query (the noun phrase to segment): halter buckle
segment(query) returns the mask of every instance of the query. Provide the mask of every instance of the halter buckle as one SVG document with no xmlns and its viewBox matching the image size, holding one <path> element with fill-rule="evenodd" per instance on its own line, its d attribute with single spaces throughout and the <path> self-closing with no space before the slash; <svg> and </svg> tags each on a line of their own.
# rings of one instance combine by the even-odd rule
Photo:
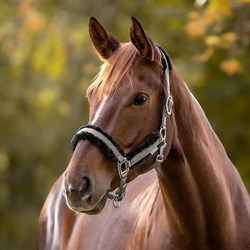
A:
<svg viewBox="0 0 250 250">
<path fill-rule="evenodd" d="M 165 141 L 166 137 L 166 133 L 167 129 L 165 125 L 162 125 L 160 129 L 160 135 L 163 141 Z"/>
<path fill-rule="evenodd" d="M 130 163 L 126 158 L 125 156 L 122 162 L 118 162 L 118 172 L 121 179 L 126 179 L 129 171 L 130 165 Z"/>
<path fill-rule="evenodd" d="M 120 204 L 122 200 L 125 197 L 126 193 L 126 189 L 127 185 L 126 183 L 123 187 L 119 187 L 117 191 L 114 195 L 112 200 L 113 202 L 113 206 L 116 208 L 120 207 Z"/>
<path fill-rule="evenodd" d="M 114 195 L 112 202 L 113 200 L 113 206 L 116 208 L 120 207 L 120 203 L 122 203 L 117 199 L 120 198 L 116 195 L 115 197 Z"/>
<path fill-rule="evenodd" d="M 173 102 L 173 98 L 170 94 L 167 98 L 166 102 L 165 111 L 165 115 L 170 116 L 172 112 Z"/>
<path fill-rule="evenodd" d="M 159 149 L 159 153 L 156 158 L 156 163 L 159 164 L 163 162 L 164 158 L 164 151 L 167 146 L 167 143 L 164 141 L 166 140 L 164 140 L 162 145 L 161 145 Z"/>
<path fill-rule="evenodd" d="M 116 208 L 120 207 L 120 202 L 122 201 L 126 194 L 126 186 L 127 188 L 126 177 L 125 179 L 121 179 L 120 185 L 114 195 L 109 195 L 108 198 L 112 199 L 113 203 L 113 206 Z"/>
</svg>

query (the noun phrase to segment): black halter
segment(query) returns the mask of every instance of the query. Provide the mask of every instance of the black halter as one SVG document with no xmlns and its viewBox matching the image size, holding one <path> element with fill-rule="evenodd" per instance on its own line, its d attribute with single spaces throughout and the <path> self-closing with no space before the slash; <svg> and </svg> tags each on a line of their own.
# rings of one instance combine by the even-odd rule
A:
<svg viewBox="0 0 250 250">
<path fill-rule="evenodd" d="M 169 71 L 172 69 L 171 61 L 167 53 L 159 46 L 157 47 L 161 50 L 162 60 L 162 64 L 166 79 L 166 94 L 167 98 L 162 113 L 162 122 L 159 133 L 152 133 L 139 145 L 132 151 L 125 155 L 123 150 L 117 142 L 107 133 L 100 128 L 92 125 L 86 125 L 81 127 L 72 138 L 71 143 L 74 152 L 76 147 L 79 140 L 88 140 L 100 149 L 102 153 L 112 161 L 117 163 L 118 171 L 120 178 L 120 185 L 114 195 L 108 193 L 108 198 L 112 199 L 114 207 L 118 207 L 120 205 L 120 201 L 125 197 L 127 182 L 126 184 L 127 177 L 129 170 L 134 168 L 144 163 L 153 155 L 158 151 L 155 162 L 152 166 L 153 168 L 159 165 L 163 162 L 164 156 L 164 151 L 167 145 L 166 140 L 166 123 L 167 119 L 171 114 L 173 102 L 173 99 L 170 93 Z"/>
</svg>

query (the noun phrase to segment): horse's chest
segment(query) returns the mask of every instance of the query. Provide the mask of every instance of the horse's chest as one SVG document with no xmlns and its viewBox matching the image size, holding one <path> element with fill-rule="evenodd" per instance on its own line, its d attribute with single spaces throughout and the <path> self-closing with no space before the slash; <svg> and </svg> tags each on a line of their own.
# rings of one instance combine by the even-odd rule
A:
<svg viewBox="0 0 250 250">
<path fill-rule="evenodd" d="M 164 209 L 160 210 L 156 207 L 155 209 L 142 209 L 132 210 L 128 207 L 123 207 L 118 209 L 114 209 L 108 206 L 100 215 L 94 216 L 80 215 L 75 224 L 69 243 L 68 249 L 107 250 L 130 250 L 148 249 L 152 250 L 157 249 L 167 249 L 170 244 L 169 229 L 167 222 L 166 214 Z"/>
<path fill-rule="evenodd" d="M 170 230 L 166 211 L 164 207 L 159 185 L 155 173 L 152 172 L 145 175 L 144 178 L 138 178 L 128 185 L 126 199 L 122 202 L 121 207 L 117 209 L 113 207 L 112 202 L 107 202 L 103 210 L 100 214 L 92 216 L 81 214 L 77 215 L 76 221 L 75 221 L 68 245 L 68 249 L 105 250 L 151 250 L 172 249 L 170 246 Z"/>
</svg>

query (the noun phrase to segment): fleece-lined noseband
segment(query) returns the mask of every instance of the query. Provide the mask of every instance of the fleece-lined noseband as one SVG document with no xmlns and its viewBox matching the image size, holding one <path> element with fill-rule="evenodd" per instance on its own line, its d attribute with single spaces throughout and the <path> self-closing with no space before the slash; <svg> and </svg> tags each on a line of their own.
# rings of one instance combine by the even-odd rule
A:
<svg viewBox="0 0 250 250">
<path fill-rule="evenodd" d="M 171 71 L 172 67 L 171 61 L 167 53 L 159 46 L 162 56 L 162 64 L 166 79 L 166 102 L 163 108 L 162 117 L 162 121 L 159 133 L 152 133 L 139 145 L 132 151 L 125 155 L 123 150 L 117 142 L 107 133 L 100 128 L 92 125 L 86 125 L 81 127 L 72 138 L 71 144 L 74 151 L 79 140 L 88 140 L 100 149 L 102 153 L 112 161 L 117 163 L 118 171 L 120 179 L 120 185 L 114 195 L 109 193 L 108 198 L 112 199 L 114 207 L 119 207 L 122 200 L 125 197 L 127 184 L 126 182 L 129 170 L 141 165 L 147 161 L 152 156 L 158 151 L 158 154 L 155 161 L 150 169 L 154 168 L 162 163 L 164 158 L 164 151 L 167 145 L 166 140 L 166 125 L 167 119 L 171 114 L 173 103 L 173 99 L 170 93 L 170 89 L 169 72 Z"/>
</svg>

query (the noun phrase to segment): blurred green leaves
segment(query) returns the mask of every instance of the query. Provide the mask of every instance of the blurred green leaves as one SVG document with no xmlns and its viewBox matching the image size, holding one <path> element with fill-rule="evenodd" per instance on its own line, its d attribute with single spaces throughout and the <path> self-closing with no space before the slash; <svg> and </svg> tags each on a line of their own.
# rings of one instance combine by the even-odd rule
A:
<svg viewBox="0 0 250 250">
<path fill-rule="evenodd" d="M 116 1 L 102 0 L 69 1 L 65 0 L 17 0 L 1 0 L 0 7 L 1 28 L 0 33 L 0 95 L 1 99 L 0 114 L 1 143 L 0 150 L 0 249 L 33 249 L 35 245 L 37 219 L 43 203 L 53 183 L 65 169 L 70 159 L 71 153 L 69 142 L 76 129 L 88 121 L 88 103 L 84 97 L 85 91 L 98 70 L 100 63 L 92 48 L 88 34 L 88 18 L 94 15 L 108 29 L 122 41 L 129 41 L 130 16 L 138 17 L 154 41 L 162 45 L 170 55 L 174 63 L 204 109 L 211 123 L 224 145 L 230 157 L 240 172 L 250 191 L 250 154 L 250 115 L 249 117 L 250 97 L 249 18 L 250 4 L 249 0 L 172 1 L 156 0 L 120 0 Z"/>
</svg>

